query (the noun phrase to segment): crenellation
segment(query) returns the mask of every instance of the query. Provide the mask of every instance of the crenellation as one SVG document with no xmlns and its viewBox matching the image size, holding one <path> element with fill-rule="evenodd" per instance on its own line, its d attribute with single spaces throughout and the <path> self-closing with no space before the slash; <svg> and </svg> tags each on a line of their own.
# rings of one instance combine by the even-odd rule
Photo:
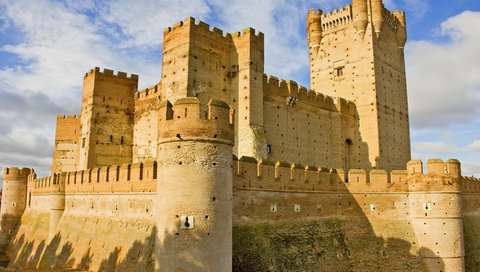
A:
<svg viewBox="0 0 480 272">
<path fill-rule="evenodd" d="M 333 12 L 328 12 L 322 16 L 321 21 L 321 26 L 323 31 L 328 31 L 342 27 L 348 24 L 352 21 L 352 9 L 350 4 L 349 4 L 344 7 L 342 7 L 338 9 L 334 9 Z"/>
<path fill-rule="evenodd" d="M 104 68 L 102 72 L 99 67 L 95 67 L 85 74 L 85 78 L 96 75 L 100 75 L 101 76 L 115 78 L 123 79 L 134 82 L 138 82 L 138 75 L 132 73 L 129 77 L 127 73 L 119 71 L 118 71 L 116 75 L 113 70 L 105 68 Z"/>
</svg>

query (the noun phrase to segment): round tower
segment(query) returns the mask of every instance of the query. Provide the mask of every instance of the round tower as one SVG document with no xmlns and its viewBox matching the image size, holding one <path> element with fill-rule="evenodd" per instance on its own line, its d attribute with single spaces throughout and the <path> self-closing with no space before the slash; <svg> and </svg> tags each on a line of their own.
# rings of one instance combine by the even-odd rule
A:
<svg viewBox="0 0 480 272">
<path fill-rule="evenodd" d="M 317 53 L 320 46 L 320 45 L 322 37 L 322 28 L 321 23 L 322 11 L 320 10 L 315 11 L 315 9 L 311 9 L 308 14 L 307 17 L 307 32 L 308 44 L 310 51 L 315 50 Z"/>
<path fill-rule="evenodd" d="M 352 4 L 353 20 L 354 27 L 358 35 L 363 39 L 368 23 L 368 15 L 367 0 L 352 0 Z"/>
<path fill-rule="evenodd" d="M 156 220 L 158 231 L 156 246 L 156 271 L 231 271 L 232 267 L 232 153 L 234 134 L 230 108 L 225 102 L 214 100 L 209 101 L 207 112 L 202 112 L 198 98 L 184 98 L 176 101 L 173 107 L 168 101 L 160 106 L 158 144 L 158 160 L 157 213 Z"/>
<path fill-rule="evenodd" d="M 411 218 L 421 256 L 423 260 L 423 266 L 425 271 L 465 271 L 462 208 L 461 182 L 460 163 L 456 160 L 450 160 L 445 163 L 441 160 L 436 159 L 427 161 L 428 171 L 427 175 L 422 174 L 420 161 L 411 161 L 408 166 Z"/>
<path fill-rule="evenodd" d="M 56 232 L 56 229 L 63 215 L 65 208 L 65 188 L 66 172 L 61 173 L 55 174 L 53 175 L 54 180 L 53 189 L 49 196 L 50 200 L 49 202 L 50 206 L 50 219 L 49 238 L 52 238 Z"/>
<path fill-rule="evenodd" d="M 7 247 L 9 242 L 26 207 L 27 193 L 27 178 L 34 170 L 25 168 L 21 169 L 14 167 L 12 168 L 5 168 L 3 172 L 3 186 L 1 204 L 1 214 L 0 245 L 0 249 L 3 250 Z"/>
<path fill-rule="evenodd" d="M 383 0 L 371 0 L 372 17 L 373 27 L 376 34 L 377 38 L 379 38 L 382 31 L 384 20 L 383 16 L 384 8 L 382 1 Z"/>
</svg>

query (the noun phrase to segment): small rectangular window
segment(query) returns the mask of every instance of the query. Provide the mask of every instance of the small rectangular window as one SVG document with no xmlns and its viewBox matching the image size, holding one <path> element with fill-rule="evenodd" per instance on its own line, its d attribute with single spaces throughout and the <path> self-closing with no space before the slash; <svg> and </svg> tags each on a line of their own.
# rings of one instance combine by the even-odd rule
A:
<svg viewBox="0 0 480 272">
<path fill-rule="evenodd" d="M 267 154 L 271 154 L 272 150 L 272 148 L 270 144 L 268 144 L 267 147 Z"/>
<path fill-rule="evenodd" d="M 344 75 L 344 67 L 339 67 L 335 69 L 335 76 L 340 77 Z"/>
<path fill-rule="evenodd" d="M 85 147 L 86 138 L 82 138 L 82 148 L 86 148 Z"/>
</svg>

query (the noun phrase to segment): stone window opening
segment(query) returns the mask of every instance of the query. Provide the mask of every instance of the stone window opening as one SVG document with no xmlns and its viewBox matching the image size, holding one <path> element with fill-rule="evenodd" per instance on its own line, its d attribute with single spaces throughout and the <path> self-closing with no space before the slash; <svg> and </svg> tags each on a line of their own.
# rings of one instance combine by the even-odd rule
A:
<svg viewBox="0 0 480 272">
<path fill-rule="evenodd" d="M 335 69 L 335 76 L 340 77 L 344 75 L 344 67 L 339 67 Z"/>
</svg>

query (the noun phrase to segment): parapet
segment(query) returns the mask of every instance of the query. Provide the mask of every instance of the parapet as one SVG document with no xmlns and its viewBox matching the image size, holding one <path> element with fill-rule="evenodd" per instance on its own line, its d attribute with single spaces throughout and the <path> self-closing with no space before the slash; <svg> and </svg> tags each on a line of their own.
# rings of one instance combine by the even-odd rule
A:
<svg viewBox="0 0 480 272">
<path fill-rule="evenodd" d="M 210 25 L 206 23 L 201 21 L 197 21 L 196 19 L 188 16 L 185 20 L 177 22 L 172 26 L 164 29 L 164 37 L 176 31 L 176 30 L 180 30 L 184 28 L 189 28 L 193 31 L 201 32 L 205 35 L 208 35 L 215 39 L 226 39 L 230 40 L 232 38 L 237 38 L 245 36 L 252 36 L 262 40 L 264 39 L 264 33 L 256 31 L 252 28 L 246 28 L 240 32 L 236 32 L 231 34 Z"/>
<path fill-rule="evenodd" d="M 85 74 L 84 78 L 86 78 L 92 76 L 100 75 L 101 76 L 127 80 L 132 81 L 138 83 L 138 75 L 132 73 L 129 77 L 125 72 L 118 71 L 117 74 L 114 74 L 114 71 L 109 69 L 105 69 L 101 72 L 99 67 L 95 67 Z"/>
<path fill-rule="evenodd" d="M 331 169 L 309 165 L 304 165 L 297 163 L 292 163 L 281 161 L 274 162 L 266 160 L 257 160 L 251 157 L 242 157 L 237 160 L 234 157 L 234 173 L 239 178 L 234 178 L 234 185 L 236 189 L 271 190 L 292 191 L 324 191 L 329 192 L 348 191 L 354 193 L 379 192 L 408 192 L 408 173 L 404 170 L 396 170 L 389 173 L 386 170 L 374 169 L 369 172 L 362 169 L 352 169 L 347 173 L 342 169 Z"/>
<path fill-rule="evenodd" d="M 299 85 L 295 81 L 287 80 L 279 80 L 277 77 L 264 75 L 263 81 L 264 90 L 270 93 L 282 96 L 286 98 L 296 98 L 296 104 L 306 103 L 307 104 L 330 111 L 334 111 L 352 115 L 354 115 L 356 111 L 356 107 L 354 103 L 343 98 L 335 98 L 315 92 L 315 91 Z"/>
<path fill-rule="evenodd" d="M 3 180 L 14 181 L 27 181 L 27 177 L 31 174 L 34 173 L 34 170 L 29 168 L 8 167 L 7 167 L 3 169 Z"/>
<path fill-rule="evenodd" d="M 455 159 L 450 159 L 445 162 L 440 159 L 430 159 L 427 163 L 427 172 L 423 173 L 423 162 L 419 160 L 410 161 L 407 165 L 407 172 L 409 176 L 409 191 L 425 192 L 426 191 L 441 191 L 460 192 L 462 189 L 461 169 L 461 165 L 459 161 Z"/>
<path fill-rule="evenodd" d="M 57 115 L 57 119 L 80 119 L 80 115 Z"/>
<path fill-rule="evenodd" d="M 228 104 L 219 100 L 213 99 L 208 103 L 207 110 L 203 112 L 199 99 L 195 97 L 185 97 L 177 100 L 173 105 L 167 101 L 161 103 L 159 111 L 159 142 L 164 142 L 184 140 L 204 140 L 225 142 L 230 144 L 233 143 L 234 132 L 233 129 L 233 112 Z"/>
<path fill-rule="evenodd" d="M 344 7 L 340 7 L 339 9 L 335 9 L 331 12 L 324 13 L 321 19 L 322 30 L 326 31 L 346 25 L 352 22 L 352 8 L 350 4 L 348 4 Z"/>
<path fill-rule="evenodd" d="M 448 175 L 457 177 L 461 177 L 461 164 L 458 160 L 454 159 L 450 159 L 445 162 L 440 159 L 430 159 L 427 163 L 427 171 L 426 175 Z M 408 161 L 407 165 L 408 175 L 423 175 L 423 162 L 420 160 L 413 160 L 409 162 Z"/>
<path fill-rule="evenodd" d="M 160 81 L 159 83 L 151 86 L 147 88 L 143 89 L 139 91 L 135 94 L 135 100 L 144 100 L 149 99 L 155 97 L 157 97 L 159 94 L 161 83 Z"/>
</svg>

